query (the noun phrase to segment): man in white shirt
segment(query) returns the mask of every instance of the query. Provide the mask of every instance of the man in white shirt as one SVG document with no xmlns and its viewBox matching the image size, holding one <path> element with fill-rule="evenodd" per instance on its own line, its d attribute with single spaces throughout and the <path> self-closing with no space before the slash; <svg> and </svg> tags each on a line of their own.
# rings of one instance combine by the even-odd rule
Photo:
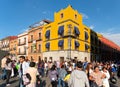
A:
<svg viewBox="0 0 120 87">
<path fill-rule="evenodd" d="M 29 65 L 30 64 L 25 61 L 25 57 L 23 56 L 18 57 L 20 58 L 20 66 L 19 71 L 20 81 L 19 85 L 21 85 L 18 87 L 25 87 L 22 80 L 22 77 L 25 73 L 26 75 L 26 70 L 28 69 Z"/>
</svg>

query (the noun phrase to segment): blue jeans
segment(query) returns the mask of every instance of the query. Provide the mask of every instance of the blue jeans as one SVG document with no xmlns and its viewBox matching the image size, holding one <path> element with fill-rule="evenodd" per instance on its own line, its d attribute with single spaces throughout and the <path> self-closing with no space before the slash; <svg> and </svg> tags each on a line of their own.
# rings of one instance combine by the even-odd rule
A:
<svg viewBox="0 0 120 87">
<path fill-rule="evenodd" d="M 60 77 L 58 80 L 58 87 L 62 87 L 60 86 L 65 87 L 65 83 Z"/>
<path fill-rule="evenodd" d="M 44 68 L 38 68 L 39 75 L 40 74 L 43 78 L 44 74 Z"/>
<path fill-rule="evenodd" d="M 6 69 L 4 67 L 2 70 L 2 74 L 0 78 L 1 79 L 6 79 Z"/>
<path fill-rule="evenodd" d="M 25 87 L 24 83 L 23 85 L 23 80 L 21 76 L 19 79 L 19 87 Z"/>
</svg>

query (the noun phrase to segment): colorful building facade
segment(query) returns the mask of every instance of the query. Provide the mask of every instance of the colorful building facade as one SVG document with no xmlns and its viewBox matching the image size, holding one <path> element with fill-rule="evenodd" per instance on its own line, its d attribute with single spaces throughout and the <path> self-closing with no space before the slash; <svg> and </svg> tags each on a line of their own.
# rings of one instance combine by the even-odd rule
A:
<svg viewBox="0 0 120 87">
<path fill-rule="evenodd" d="M 42 29 L 44 25 L 50 23 L 50 21 L 46 20 L 42 20 L 44 21 L 41 21 L 32 25 L 31 27 L 30 25 L 30 28 L 28 32 L 28 48 L 29 46 L 28 51 L 28 57 L 30 60 L 38 62 L 38 61 L 42 59 L 42 36 L 43 32 L 42 34 Z"/>
<path fill-rule="evenodd" d="M 43 52 L 43 56 L 44 60 L 54 60 L 52 61 L 58 60 L 63 61 L 69 59 L 67 60 L 73 59 L 77 59 L 83 61 L 85 60 L 90 61 L 90 28 L 89 28 L 82 23 L 82 15 L 80 14 L 69 5 L 68 7 L 59 11 L 54 14 L 54 22 L 51 23 L 44 26 L 43 29 L 43 44 L 42 48 Z"/>
</svg>

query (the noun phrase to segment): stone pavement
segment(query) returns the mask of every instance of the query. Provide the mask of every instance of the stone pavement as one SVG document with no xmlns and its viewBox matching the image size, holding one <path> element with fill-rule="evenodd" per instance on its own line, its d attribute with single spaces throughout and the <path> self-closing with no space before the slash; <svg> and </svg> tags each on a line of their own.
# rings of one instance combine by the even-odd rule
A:
<svg viewBox="0 0 120 87">
<path fill-rule="evenodd" d="M 13 77 L 15 78 L 11 78 L 10 81 L 11 85 L 8 87 L 18 87 L 19 82 L 18 79 L 20 78 L 17 77 Z M 51 87 L 49 78 L 47 77 L 46 77 L 42 78 L 42 79 L 44 86 L 41 87 Z M 110 83 L 110 87 L 120 87 L 120 78 L 116 78 L 119 80 L 117 80 L 117 84 L 114 84 Z M 0 87 L 6 87 L 5 84 L 5 80 L 0 80 Z M 38 85 L 37 87 L 39 87 Z"/>
</svg>

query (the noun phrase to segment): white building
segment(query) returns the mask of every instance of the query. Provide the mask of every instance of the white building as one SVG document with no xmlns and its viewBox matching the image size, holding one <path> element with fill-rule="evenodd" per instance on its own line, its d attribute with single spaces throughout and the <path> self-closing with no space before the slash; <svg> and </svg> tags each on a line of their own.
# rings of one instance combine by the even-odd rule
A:
<svg viewBox="0 0 120 87">
<path fill-rule="evenodd" d="M 28 56 L 28 32 L 27 31 L 18 35 L 18 50 L 17 48 L 18 52 L 18 57 L 22 55 L 24 56 Z"/>
</svg>

